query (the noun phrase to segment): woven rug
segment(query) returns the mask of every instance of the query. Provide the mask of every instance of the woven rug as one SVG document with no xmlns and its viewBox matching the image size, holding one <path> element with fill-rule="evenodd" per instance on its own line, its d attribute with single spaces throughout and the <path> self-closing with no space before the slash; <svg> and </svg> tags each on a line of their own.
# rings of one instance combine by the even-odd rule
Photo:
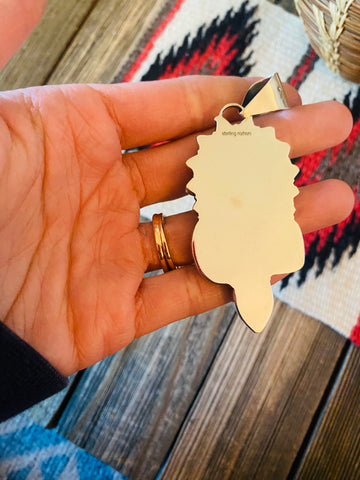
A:
<svg viewBox="0 0 360 480">
<path fill-rule="evenodd" d="M 128 81 L 150 80 L 194 74 L 237 75 L 254 75 L 267 76 L 277 71 L 283 79 L 299 89 L 304 103 L 333 99 L 343 102 L 351 109 L 354 120 L 354 128 L 348 140 L 343 144 L 328 150 L 294 160 L 301 170 L 297 180 L 298 186 L 329 178 L 339 178 L 347 181 L 356 194 L 360 170 L 360 93 L 359 86 L 346 81 L 329 70 L 323 61 L 319 59 L 310 46 L 300 19 L 296 16 L 265 0 L 205 0 L 179 0 L 169 3 L 163 14 L 144 36 L 144 40 L 117 79 Z M 355 209 L 350 217 L 340 224 L 305 236 L 306 260 L 303 269 L 274 287 L 274 292 L 279 298 L 309 315 L 326 323 L 360 345 L 360 251 L 358 247 L 360 236 L 360 203 L 358 197 Z M 149 218 L 156 212 L 162 211 L 167 215 L 191 209 L 194 200 L 190 197 L 144 209 L 142 213 Z"/>
<path fill-rule="evenodd" d="M 25 413 L 0 424 L 0 480 L 128 480 L 124 476 L 52 430 L 47 429 L 29 420 Z"/>
</svg>

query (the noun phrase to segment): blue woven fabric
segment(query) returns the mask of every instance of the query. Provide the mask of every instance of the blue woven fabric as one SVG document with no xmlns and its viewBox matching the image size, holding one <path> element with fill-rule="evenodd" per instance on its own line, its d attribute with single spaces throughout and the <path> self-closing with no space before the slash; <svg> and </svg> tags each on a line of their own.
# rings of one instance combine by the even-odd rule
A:
<svg viewBox="0 0 360 480">
<path fill-rule="evenodd" d="M 104 463 L 78 447 L 57 433 L 53 430 L 46 429 L 30 421 L 24 415 L 0 424 L 0 480 L 25 480 L 29 478 L 39 480 L 128 480 L 124 476 Z"/>
</svg>

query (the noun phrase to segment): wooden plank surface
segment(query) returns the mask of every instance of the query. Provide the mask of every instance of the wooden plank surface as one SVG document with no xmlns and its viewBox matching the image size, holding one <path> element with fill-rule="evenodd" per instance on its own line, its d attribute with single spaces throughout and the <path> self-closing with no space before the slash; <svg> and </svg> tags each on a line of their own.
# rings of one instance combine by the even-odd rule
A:
<svg viewBox="0 0 360 480">
<path fill-rule="evenodd" d="M 6 90 L 43 84 L 51 73 L 67 47 L 85 19 L 97 2 L 99 0 L 68 0 L 64 1 L 52 0 L 48 0 L 46 10 L 40 24 L 31 35 L 28 40 L 0 73 L 0 90 Z"/>
<path fill-rule="evenodd" d="M 260 335 L 254 335 L 240 322 L 233 323 L 223 344 L 220 352 L 190 414 L 189 414 L 161 477 L 162 480 L 248 479 L 271 480 L 286 479 L 326 388 L 337 360 L 345 344 L 345 339 L 329 328 L 277 301 L 271 325 Z"/>
<path fill-rule="evenodd" d="M 299 469 L 294 478 L 304 480 L 316 480 L 320 479 L 333 480 L 358 480 L 360 476 L 360 381 L 360 348 L 352 345 L 336 383 L 328 400 L 325 404 Z"/>
<path fill-rule="evenodd" d="M 137 45 L 143 38 L 145 30 L 149 29 L 162 10 L 169 2 L 165 0 L 152 0 L 131 2 L 127 0 L 99 0 L 79 32 L 75 37 L 66 52 L 49 79 L 50 84 L 78 82 L 89 82 L 110 83 L 118 74 L 135 49 Z"/>
<path fill-rule="evenodd" d="M 72 395 L 71 393 L 75 386 L 79 378 L 81 377 L 81 373 L 72 375 L 69 379 L 69 385 L 64 389 L 58 393 L 50 397 L 28 409 L 24 414 L 28 418 L 39 425 L 47 427 L 53 423 L 54 417 L 56 417 L 59 411 L 62 411 L 63 402 L 66 402 L 67 397 Z"/>
<path fill-rule="evenodd" d="M 206 314 L 179 322 L 133 342 L 130 346 L 86 371 L 67 408 L 61 417 L 57 430 L 66 437 L 133 480 L 139 479 L 144 480 L 155 478 L 170 449 L 196 393 L 200 387 L 234 316 L 234 308 L 232 304 Z"/>
</svg>

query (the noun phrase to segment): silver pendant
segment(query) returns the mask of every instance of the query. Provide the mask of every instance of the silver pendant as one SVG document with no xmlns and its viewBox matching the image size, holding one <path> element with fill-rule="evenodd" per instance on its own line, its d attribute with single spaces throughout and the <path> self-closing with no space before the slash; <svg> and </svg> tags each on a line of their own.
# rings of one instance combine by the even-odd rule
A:
<svg viewBox="0 0 360 480">
<path fill-rule="evenodd" d="M 215 283 L 228 284 L 234 289 L 234 298 L 240 316 L 253 331 L 260 332 L 265 326 L 273 309 L 273 297 L 270 282 L 272 275 L 293 272 L 302 267 L 304 262 L 304 246 L 301 230 L 294 218 L 294 197 L 299 193 L 294 184 L 294 178 L 299 170 L 289 159 L 289 144 L 276 139 L 274 127 L 255 127 L 252 116 L 287 108 L 286 98 L 279 77 L 275 75 L 253 85 L 245 96 L 243 104 L 226 104 L 216 118 L 216 130 L 210 135 L 200 135 L 198 139 L 199 149 L 197 155 L 189 159 L 187 164 L 195 174 L 186 187 L 196 198 L 194 209 L 198 214 L 198 222 L 194 230 L 192 244 L 194 260 L 200 272 L 207 278 Z M 237 107 L 244 119 L 238 124 L 232 124 L 224 118 L 223 114 L 228 107 Z"/>
</svg>

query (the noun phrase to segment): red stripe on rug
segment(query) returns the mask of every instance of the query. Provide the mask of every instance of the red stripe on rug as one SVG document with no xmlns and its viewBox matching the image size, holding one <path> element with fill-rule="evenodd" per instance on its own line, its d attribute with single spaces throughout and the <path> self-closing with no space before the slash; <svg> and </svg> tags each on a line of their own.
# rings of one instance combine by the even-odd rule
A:
<svg viewBox="0 0 360 480">
<path fill-rule="evenodd" d="M 150 39 L 144 49 L 140 54 L 129 71 L 124 77 L 123 81 L 127 82 L 131 81 L 154 46 L 155 42 L 163 32 L 170 22 L 171 22 L 185 0 L 178 0 L 175 4 L 172 10 L 171 10 Z"/>
<path fill-rule="evenodd" d="M 347 148 L 346 152 L 349 153 L 352 148 L 355 141 L 359 136 L 360 134 L 360 118 L 354 125 L 350 134 L 347 140 Z"/>
<path fill-rule="evenodd" d="M 322 160 L 326 154 L 328 150 L 321 150 L 323 151 L 316 152 L 308 155 L 304 155 L 296 164 L 301 170 L 300 176 L 296 180 L 296 185 L 301 186 L 307 184 L 313 183 L 317 180 L 314 177 L 310 182 L 309 180 L 318 168 Z"/>
<path fill-rule="evenodd" d="M 317 235 L 319 238 L 316 248 L 317 252 L 320 252 L 325 245 L 328 237 L 335 227 L 334 226 L 330 226 L 320 230 L 306 234 L 304 235 L 304 239 L 305 253 L 307 253 L 309 249 L 311 244 L 314 242 Z M 336 229 L 336 233 L 332 242 L 336 243 L 341 237 L 343 233 L 345 228 L 351 221 L 353 217 L 352 212 L 348 217 L 341 222 L 337 224 Z M 357 202 L 354 209 L 357 217 L 360 217 L 360 202 Z M 354 189 L 354 193 L 356 194 L 356 189 Z"/>
<path fill-rule="evenodd" d="M 290 80 L 290 84 L 295 87 L 302 79 L 310 68 L 312 63 L 316 56 L 316 52 L 312 49 L 309 54 L 305 59 L 303 64 L 299 67 L 295 76 Z"/>
<path fill-rule="evenodd" d="M 331 226 L 312 232 L 308 233 L 303 236 L 304 240 L 305 255 L 307 255 L 311 246 L 315 240 L 317 241 L 316 248 L 316 252 L 319 253 L 325 246 L 329 236 L 336 227 L 335 235 L 331 241 L 335 245 L 341 238 L 343 234 L 345 228 L 349 223 L 353 221 L 354 214 L 352 213 L 345 219 L 339 223 L 335 226 Z M 357 223 L 360 219 L 360 201 L 357 201 L 354 208 L 355 214 L 355 222 Z M 354 191 L 355 196 L 356 194 L 357 188 L 355 186 Z"/>
<path fill-rule="evenodd" d="M 295 183 L 299 186 L 310 184 L 314 183 L 321 180 L 322 178 L 321 174 L 313 175 L 319 167 L 328 150 L 323 150 L 307 155 L 302 156 L 296 165 L 300 168 L 301 172 Z M 331 153 L 329 161 L 329 165 L 330 167 L 336 162 L 339 151 L 343 148 L 344 142 L 331 148 Z M 359 134 L 360 130 L 358 132 L 354 127 L 347 141 L 347 154 Z M 349 146 L 350 142 L 352 144 Z"/>
<path fill-rule="evenodd" d="M 337 225 L 337 230 L 336 234 L 334 238 L 334 242 L 338 241 L 342 235 L 345 227 L 351 221 L 353 217 L 353 213 L 351 213 L 348 217 Z M 360 201 L 357 201 L 354 207 L 355 215 L 355 223 L 359 223 L 358 222 L 360 218 Z M 356 195 L 357 187 L 356 189 L 356 186 L 353 190 L 354 192 L 355 197 Z"/>
<path fill-rule="evenodd" d="M 319 241 L 316 248 L 317 252 L 320 252 L 325 245 L 327 241 L 328 237 L 333 230 L 334 228 L 334 226 L 328 226 L 330 227 L 326 227 L 318 231 L 319 239 Z"/>
<path fill-rule="evenodd" d="M 357 322 L 357 323 L 353 328 L 350 335 L 350 340 L 357 345 L 360 346 L 360 313 Z"/>
<path fill-rule="evenodd" d="M 340 143 L 332 148 L 331 153 L 330 161 L 329 162 L 329 166 L 331 166 L 336 162 L 339 151 L 341 150 L 344 144 L 345 143 Z"/>
<path fill-rule="evenodd" d="M 311 245 L 314 241 L 318 233 L 318 231 L 313 231 L 315 232 L 311 232 L 304 235 L 304 242 L 305 254 L 307 254 Z"/>
</svg>

